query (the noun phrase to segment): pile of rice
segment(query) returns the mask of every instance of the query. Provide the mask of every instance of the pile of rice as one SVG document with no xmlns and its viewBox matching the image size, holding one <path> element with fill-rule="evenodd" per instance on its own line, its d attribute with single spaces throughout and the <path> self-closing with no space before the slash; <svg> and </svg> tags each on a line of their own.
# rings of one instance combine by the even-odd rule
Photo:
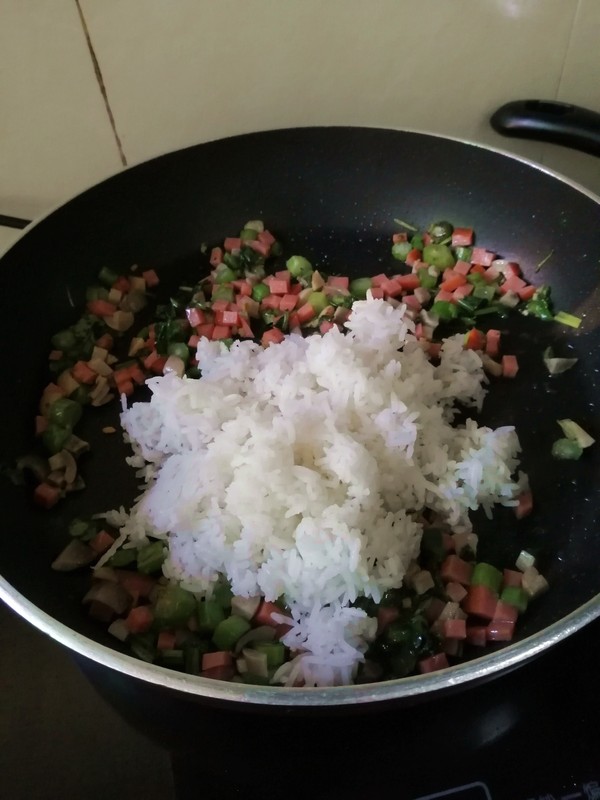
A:
<svg viewBox="0 0 600 800">
<path fill-rule="evenodd" d="M 163 537 L 169 542 L 164 574 L 200 596 L 208 595 L 219 575 L 225 575 L 236 595 L 274 600 L 284 595 L 291 610 L 291 628 L 282 641 L 298 654 L 280 669 L 274 681 L 322 686 L 351 683 L 377 623 L 351 604 L 361 594 L 379 601 L 385 589 L 400 586 L 410 562 L 418 556 L 422 527 L 418 520 L 424 508 L 436 512 L 457 531 L 470 531 L 469 511 L 482 505 L 489 514 L 494 504 L 515 505 L 518 439 L 512 426 L 491 430 L 471 420 L 454 428 L 457 405 L 481 408 L 485 379 L 479 355 L 464 348 L 461 334 L 444 340 L 439 365 L 432 364 L 413 336 L 413 326 L 403 307 L 372 299 L 355 303 L 345 336 L 335 327 L 323 336 L 288 335 L 283 343 L 265 348 L 251 341 L 237 341 L 230 347 L 201 338 L 196 355 L 203 375 L 198 381 L 169 374 L 148 380 L 152 401 L 124 408 L 121 420 L 135 455 L 128 460 L 144 479 L 143 493 L 129 513 L 116 513 L 112 519 L 122 527 L 118 542 L 137 547 L 149 537 Z"/>
</svg>

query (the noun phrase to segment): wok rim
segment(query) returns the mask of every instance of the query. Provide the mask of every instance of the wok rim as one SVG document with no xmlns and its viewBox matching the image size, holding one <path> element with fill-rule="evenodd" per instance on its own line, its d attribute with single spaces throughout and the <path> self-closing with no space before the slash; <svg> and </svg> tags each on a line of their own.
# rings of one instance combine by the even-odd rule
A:
<svg viewBox="0 0 600 800">
<path fill-rule="evenodd" d="M 39 630 L 69 649 L 101 665 L 133 678 L 176 692 L 217 701 L 285 708 L 296 707 L 300 708 L 359 705 L 401 700 L 436 694 L 466 684 L 479 682 L 523 664 L 579 630 L 600 616 L 600 593 L 569 614 L 538 632 L 499 650 L 437 672 L 376 683 L 326 687 L 295 688 L 272 686 L 250 686 L 245 684 L 214 680 L 187 674 L 145 662 L 107 647 L 75 631 L 49 615 L 25 597 L 0 575 L 0 598 L 14 611 Z"/>
<path fill-rule="evenodd" d="M 40 631 L 68 649 L 101 665 L 138 680 L 190 696 L 230 703 L 286 708 L 335 707 L 381 703 L 438 694 L 453 688 L 481 682 L 523 664 L 579 630 L 600 616 L 600 592 L 563 618 L 522 640 L 506 646 L 499 650 L 437 672 L 376 683 L 329 687 L 294 688 L 271 686 L 252 686 L 209 679 L 187 674 L 145 662 L 101 644 L 79 633 L 48 614 L 29 600 L 0 574 L 0 598 L 16 613 Z M 263 134 L 334 129 L 381 131 L 412 134 L 451 141 L 504 156 L 550 176 L 600 204 L 600 196 L 571 178 L 538 162 L 507 150 L 483 143 L 423 130 L 375 126 L 337 125 L 315 125 L 251 131 L 199 142 L 183 148 L 169 150 L 116 171 L 80 190 L 55 205 L 27 225 L 0 256 L 0 263 L 6 254 L 36 227 L 78 197 L 105 183 L 151 162 L 214 142 L 232 141 Z"/>
</svg>

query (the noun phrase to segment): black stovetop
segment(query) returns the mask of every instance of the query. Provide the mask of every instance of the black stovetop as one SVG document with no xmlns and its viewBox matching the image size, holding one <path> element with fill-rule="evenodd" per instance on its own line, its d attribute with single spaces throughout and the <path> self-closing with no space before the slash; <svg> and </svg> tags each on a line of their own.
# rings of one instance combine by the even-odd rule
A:
<svg viewBox="0 0 600 800">
<path fill-rule="evenodd" d="M 112 797 L 151 800 L 233 798 L 370 798 L 389 793 L 402 800 L 443 798 L 459 800 L 600 800 L 600 619 L 538 659 L 488 684 L 416 706 L 331 718 L 253 717 L 198 711 L 198 731 L 173 755 L 133 730 L 97 696 L 66 652 L 0 605 L 0 795 L 15 800 Z"/>
</svg>

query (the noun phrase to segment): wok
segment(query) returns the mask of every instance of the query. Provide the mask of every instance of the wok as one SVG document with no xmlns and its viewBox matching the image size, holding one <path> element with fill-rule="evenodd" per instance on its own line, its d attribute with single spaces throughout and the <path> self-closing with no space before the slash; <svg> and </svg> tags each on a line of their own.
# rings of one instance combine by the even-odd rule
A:
<svg viewBox="0 0 600 800">
<path fill-rule="evenodd" d="M 29 227 L 0 261 L 0 328 L 6 359 L 0 406 L 3 423 L 3 459 L 8 462 L 32 448 L 32 424 L 40 392 L 47 381 L 46 362 L 50 335 L 77 320 L 86 289 L 103 265 L 125 270 L 133 263 L 160 269 L 168 282 L 188 272 L 201 276 L 208 263 L 200 254 L 201 243 L 217 243 L 250 218 L 262 218 L 283 243 L 286 254 L 303 253 L 327 270 L 357 275 L 391 269 L 390 242 L 395 216 L 423 225 L 440 218 L 475 227 L 479 243 L 521 264 L 529 281 L 551 284 L 556 307 L 584 317 L 579 330 L 517 316 L 504 324 L 507 351 L 517 354 L 522 368 L 517 380 L 500 384 L 486 402 L 482 418 L 487 425 L 515 424 L 523 447 L 522 467 L 530 476 L 535 502 L 534 514 L 518 523 L 510 511 L 499 509 L 491 525 L 477 518 L 481 557 L 509 566 L 524 547 L 534 552 L 552 590 L 530 606 L 514 642 L 442 672 L 371 685 L 317 689 L 250 687 L 184 675 L 133 659 L 81 609 L 87 576 L 53 572 L 48 566 L 65 544 L 68 519 L 125 504 L 135 496 L 135 478 L 124 462 L 125 448 L 118 438 L 101 435 L 102 426 L 117 423 L 117 408 L 107 408 L 84 421 L 81 435 L 92 443 L 92 452 L 82 469 L 88 488 L 48 513 L 33 507 L 24 489 L 2 482 L 0 492 L 3 522 L 0 534 L 0 598 L 31 623 L 84 658 L 87 669 L 109 684 L 120 676 L 142 691 L 166 690 L 181 701 L 278 711 L 377 706 L 384 701 L 413 701 L 499 675 L 538 655 L 600 614 L 599 575 L 600 449 L 592 446 L 578 462 L 553 461 L 549 456 L 551 444 L 561 434 L 555 420 L 570 416 L 599 439 L 600 311 L 600 200 L 582 187 L 509 154 L 443 137 L 405 131 L 344 127 L 318 127 L 260 132 L 212 142 L 168 154 L 129 169 L 80 194 Z M 579 357 L 578 366 L 561 377 L 548 377 L 540 355 L 549 344 L 560 354 Z M 542 271 L 535 267 L 550 253 Z"/>
</svg>

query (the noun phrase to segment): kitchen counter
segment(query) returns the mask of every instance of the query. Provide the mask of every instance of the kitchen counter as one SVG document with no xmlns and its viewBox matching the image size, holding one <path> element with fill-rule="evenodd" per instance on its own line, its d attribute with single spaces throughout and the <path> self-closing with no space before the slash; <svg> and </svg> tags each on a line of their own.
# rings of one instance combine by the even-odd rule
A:
<svg viewBox="0 0 600 800">
<path fill-rule="evenodd" d="M 91 800 L 113 798 L 120 800 L 170 800 L 175 797 L 169 755 L 130 727 L 98 696 L 65 649 L 21 619 L 0 601 L 0 797 L 12 800 Z"/>
</svg>

